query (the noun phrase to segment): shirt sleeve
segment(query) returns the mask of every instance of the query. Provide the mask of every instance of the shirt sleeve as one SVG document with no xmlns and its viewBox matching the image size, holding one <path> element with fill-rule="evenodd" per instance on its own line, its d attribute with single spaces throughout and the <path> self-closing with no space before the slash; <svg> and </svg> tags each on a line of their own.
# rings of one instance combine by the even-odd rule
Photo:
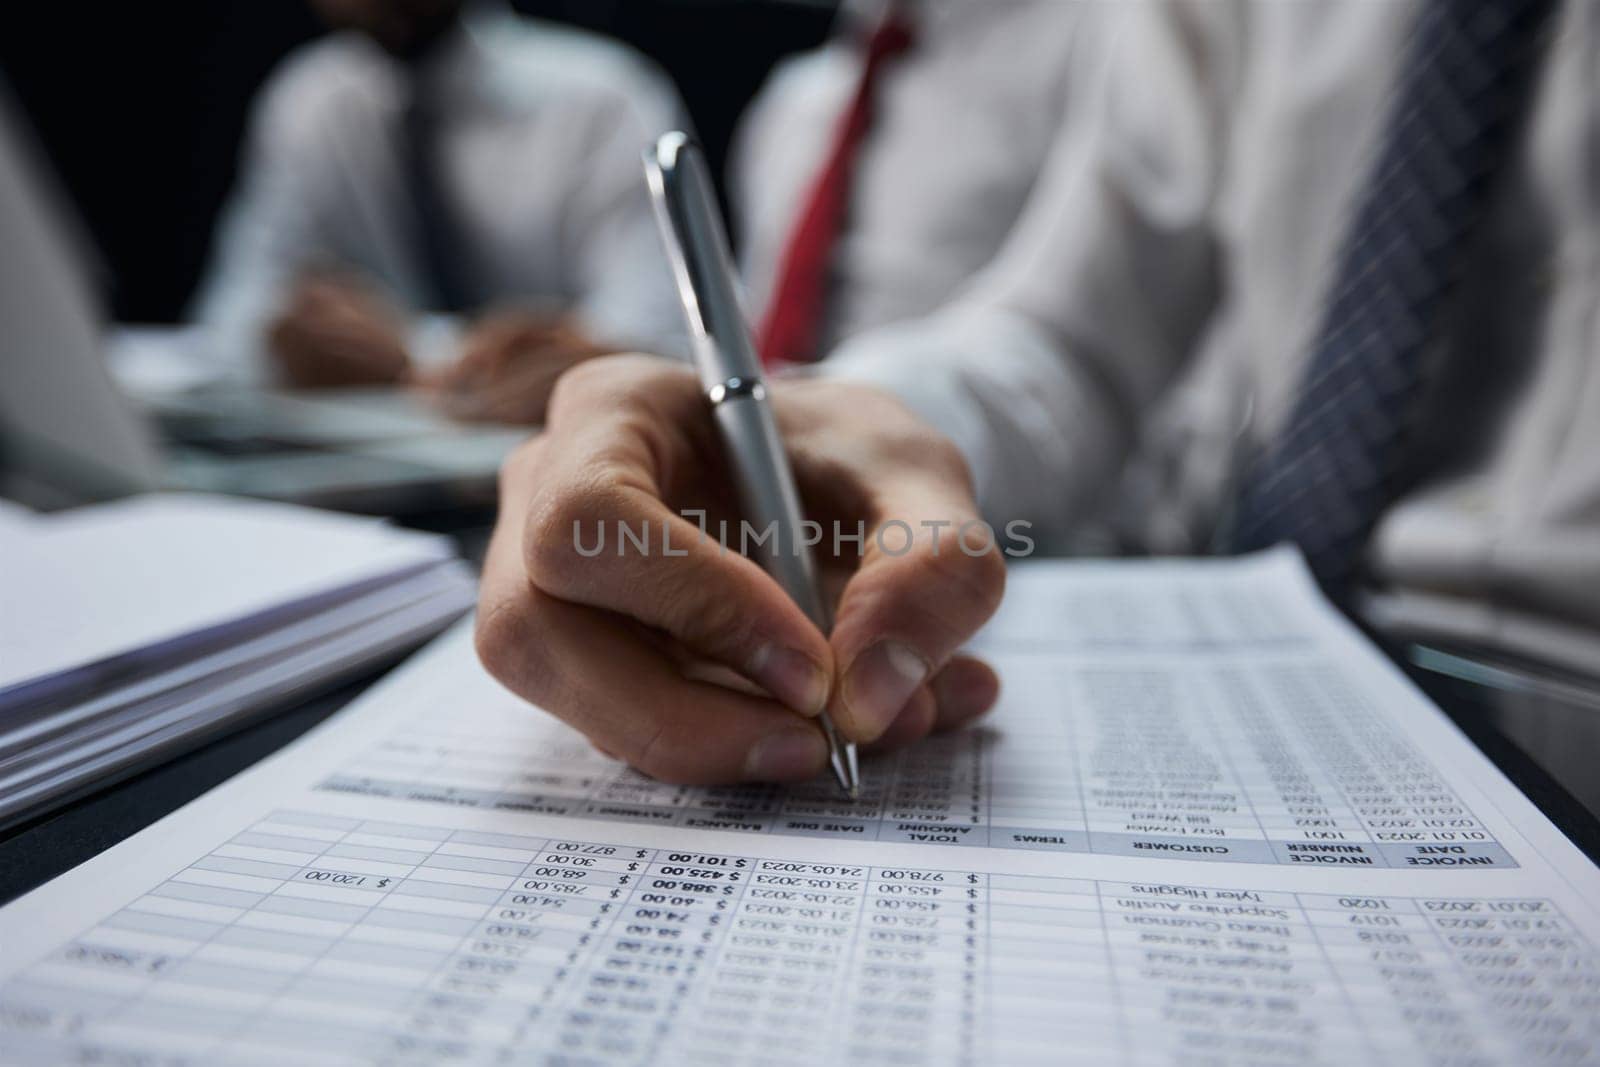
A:
<svg viewBox="0 0 1600 1067">
<path fill-rule="evenodd" d="M 1233 5 L 1198 3 L 1193 8 L 1176 5 L 1101 5 L 1094 26 L 1085 26 L 1072 60 L 1077 69 L 1055 148 L 1028 206 L 999 256 L 953 304 L 926 320 L 859 336 L 828 358 L 821 373 L 887 388 L 956 441 L 969 460 L 986 516 L 998 526 L 1019 518 L 1032 523 L 1040 545 L 1060 544 L 1117 473 L 1134 439 L 1139 418 L 1176 373 L 1207 323 L 1224 277 L 1213 219 L 1226 136 L 1222 118 L 1241 68 Z"/>
<path fill-rule="evenodd" d="M 315 131 L 309 119 L 316 112 L 319 72 L 308 64 L 294 62 L 274 76 L 258 97 L 248 126 L 239 177 L 220 220 L 209 262 L 189 315 L 210 334 L 206 348 L 240 377 L 260 379 L 270 374 L 263 350 L 263 332 L 268 319 L 275 311 L 291 276 L 309 262 L 332 258 L 317 221 L 319 191 L 325 187 L 315 172 L 323 153 L 311 142 Z"/>
<path fill-rule="evenodd" d="M 578 171 L 583 178 L 567 201 L 567 241 L 576 272 L 578 317 L 593 334 L 605 342 L 686 358 L 689 341 L 644 178 L 642 154 L 665 131 L 687 127 L 687 118 L 676 93 L 664 76 L 641 62 L 629 63 L 626 89 L 598 100 L 591 116 L 589 164 Z"/>
</svg>

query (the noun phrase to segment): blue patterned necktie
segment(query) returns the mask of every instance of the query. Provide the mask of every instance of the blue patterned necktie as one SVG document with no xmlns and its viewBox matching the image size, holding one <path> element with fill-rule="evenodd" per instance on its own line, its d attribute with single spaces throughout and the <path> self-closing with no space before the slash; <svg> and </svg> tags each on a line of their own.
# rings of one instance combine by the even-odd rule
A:
<svg viewBox="0 0 1600 1067">
<path fill-rule="evenodd" d="M 1443 323 L 1498 174 L 1509 160 L 1534 84 L 1540 47 L 1558 0 L 1426 0 L 1408 42 L 1385 131 L 1337 260 L 1333 284 L 1294 405 L 1277 439 L 1250 467 L 1240 491 L 1231 547 L 1242 552 L 1289 540 L 1299 545 L 1325 590 L 1338 599 L 1352 591 L 1369 537 L 1382 511 L 1406 489 L 1413 472 L 1407 460 L 1416 436 Z"/>
</svg>

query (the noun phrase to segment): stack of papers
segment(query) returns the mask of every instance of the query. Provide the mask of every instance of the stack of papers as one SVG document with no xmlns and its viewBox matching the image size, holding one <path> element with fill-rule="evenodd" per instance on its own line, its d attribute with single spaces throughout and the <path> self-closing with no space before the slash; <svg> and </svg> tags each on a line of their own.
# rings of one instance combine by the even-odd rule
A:
<svg viewBox="0 0 1600 1067">
<path fill-rule="evenodd" d="M 460 615 L 473 602 L 473 577 L 444 538 L 396 530 L 374 521 L 256 502 L 175 494 L 155 495 L 48 517 L 9 511 L 0 516 L 0 559 L 4 559 L 6 610 L 0 620 L 0 827 L 154 762 L 288 698 L 338 679 L 421 641 Z"/>
</svg>

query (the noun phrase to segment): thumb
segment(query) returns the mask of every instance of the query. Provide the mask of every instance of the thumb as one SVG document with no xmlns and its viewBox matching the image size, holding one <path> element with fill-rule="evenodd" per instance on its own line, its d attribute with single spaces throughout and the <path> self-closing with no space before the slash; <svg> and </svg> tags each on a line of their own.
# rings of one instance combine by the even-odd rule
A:
<svg viewBox="0 0 1600 1067">
<path fill-rule="evenodd" d="M 1004 590 L 1006 570 L 992 530 L 981 519 L 964 481 L 921 471 L 883 486 L 873 508 L 875 525 L 862 564 L 844 587 L 830 643 L 842 674 L 830 710 L 843 733 L 860 743 L 872 742 L 886 731 L 917 692 L 931 681 L 998 607 Z"/>
</svg>

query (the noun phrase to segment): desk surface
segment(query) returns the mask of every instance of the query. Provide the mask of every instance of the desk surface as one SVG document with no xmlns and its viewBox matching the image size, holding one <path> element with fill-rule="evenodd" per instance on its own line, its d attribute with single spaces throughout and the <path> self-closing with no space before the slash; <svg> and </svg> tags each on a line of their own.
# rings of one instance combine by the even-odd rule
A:
<svg viewBox="0 0 1600 1067">
<path fill-rule="evenodd" d="M 280 748 L 329 717 L 387 672 L 381 671 L 208 744 L 176 760 L 80 800 L 36 822 L 23 825 L 0 838 L 0 902 L 9 901 L 77 865 L 150 824 Z M 1600 864 L 1600 821 L 1595 817 L 1597 781 L 1592 773 L 1593 753 L 1600 750 L 1600 710 L 1553 698 L 1505 700 L 1506 694 L 1494 688 L 1424 670 L 1409 671 L 1473 741 L 1592 859 Z"/>
</svg>

